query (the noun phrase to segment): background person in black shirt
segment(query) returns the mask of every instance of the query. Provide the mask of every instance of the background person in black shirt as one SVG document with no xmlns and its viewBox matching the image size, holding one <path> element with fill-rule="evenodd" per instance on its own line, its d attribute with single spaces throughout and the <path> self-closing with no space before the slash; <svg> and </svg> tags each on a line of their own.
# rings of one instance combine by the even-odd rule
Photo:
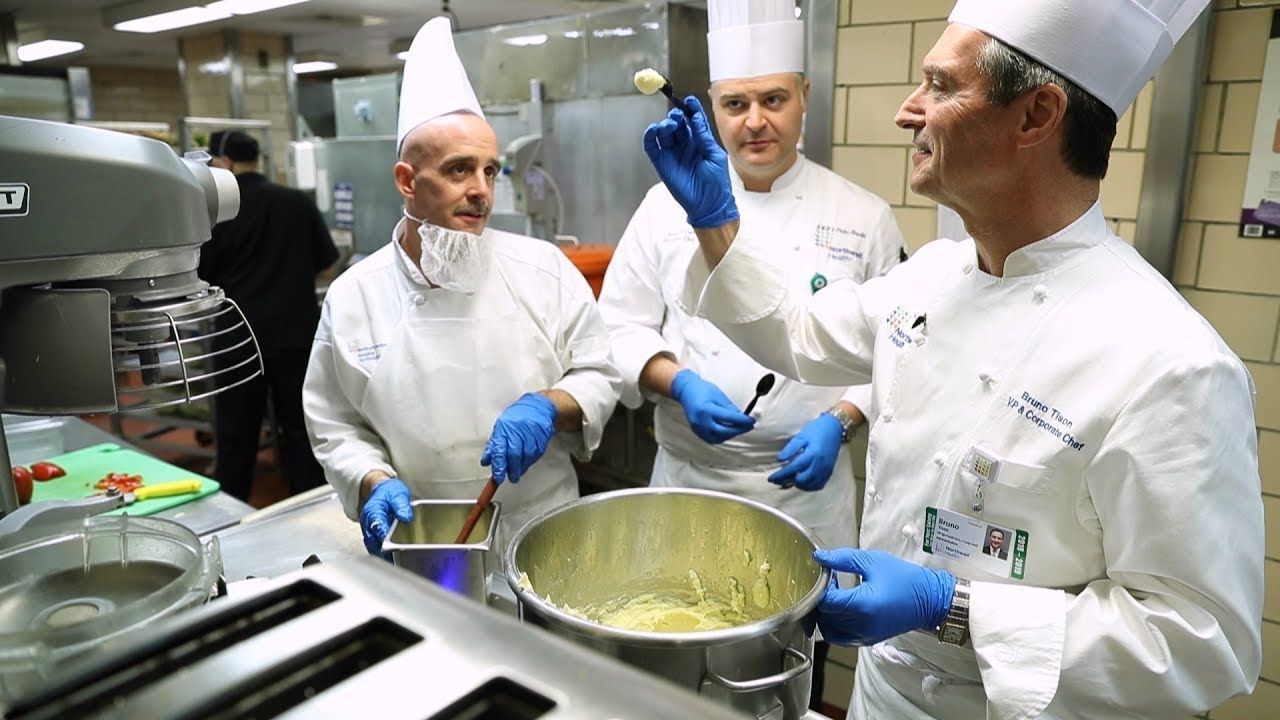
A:
<svg viewBox="0 0 1280 720">
<path fill-rule="evenodd" d="M 314 201 L 300 191 L 272 183 L 259 172 L 259 144 L 253 137 L 238 131 L 215 132 L 209 141 L 213 165 L 234 172 L 242 199 L 237 217 L 213 227 L 211 240 L 202 247 L 198 275 L 207 282 L 221 287 L 242 309 L 256 336 L 266 375 L 216 395 L 214 431 L 216 446 L 215 476 L 224 491 L 246 501 L 251 488 L 268 390 L 275 410 L 283 474 L 293 494 L 324 484 L 323 471 L 312 454 L 303 419 L 301 392 L 310 350 L 319 318 L 315 287 L 317 274 L 334 264 L 339 255 Z M 221 358 L 218 367 L 225 367 L 245 358 L 241 353 Z"/>
</svg>

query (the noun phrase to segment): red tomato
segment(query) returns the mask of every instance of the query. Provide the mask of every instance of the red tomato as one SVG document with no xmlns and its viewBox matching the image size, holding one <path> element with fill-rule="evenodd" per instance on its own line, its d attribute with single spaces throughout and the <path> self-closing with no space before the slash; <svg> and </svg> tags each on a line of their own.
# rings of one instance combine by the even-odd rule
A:
<svg viewBox="0 0 1280 720">
<path fill-rule="evenodd" d="M 105 477 L 96 483 L 95 487 L 100 490 L 107 490 L 112 488 L 116 488 L 122 493 L 130 492 L 143 485 L 143 478 L 139 475 L 133 475 L 122 473 L 108 473 Z"/>
<path fill-rule="evenodd" d="M 34 463 L 30 467 L 32 476 L 37 480 L 42 481 L 46 481 L 67 475 L 65 470 L 53 463 L 43 461 Z"/>
<path fill-rule="evenodd" d="M 15 487 L 19 503 L 22 505 L 28 504 L 31 500 L 33 489 L 32 477 L 29 471 L 23 467 L 11 467 L 12 477 Z"/>
</svg>

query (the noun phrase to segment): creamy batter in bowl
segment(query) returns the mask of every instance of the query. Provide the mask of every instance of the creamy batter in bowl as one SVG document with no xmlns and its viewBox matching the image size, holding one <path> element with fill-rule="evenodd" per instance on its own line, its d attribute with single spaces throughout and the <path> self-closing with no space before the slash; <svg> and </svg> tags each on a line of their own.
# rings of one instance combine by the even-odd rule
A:
<svg viewBox="0 0 1280 720">
<path fill-rule="evenodd" d="M 830 574 L 811 558 L 817 541 L 803 525 L 773 508 L 724 493 L 676 488 L 642 488 L 588 496 L 538 516 L 516 533 L 507 549 L 504 563 L 509 582 L 522 605 L 566 623 L 583 634 L 618 633 L 631 640 L 669 642 L 675 639 L 714 640 L 727 631 L 745 628 L 759 632 L 800 619 L 817 604 Z"/>
<path fill-rule="evenodd" d="M 683 488 L 651 487 L 590 495 L 535 517 L 515 534 L 504 555 L 504 571 L 520 605 L 522 620 L 666 678 L 682 686 L 757 716 L 799 720 L 807 710 L 813 640 L 804 633 L 802 619 L 817 606 L 831 574 L 812 559 L 817 537 L 802 524 L 772 507 L 723 493 Z"/>
</svg>

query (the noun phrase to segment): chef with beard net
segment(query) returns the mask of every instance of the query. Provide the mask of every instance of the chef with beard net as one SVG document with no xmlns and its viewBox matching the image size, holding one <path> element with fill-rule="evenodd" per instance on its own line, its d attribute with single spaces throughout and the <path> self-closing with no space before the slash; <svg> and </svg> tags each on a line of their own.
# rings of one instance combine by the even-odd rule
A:
<svg viewBox="0 0 1280 720">
<path fill-rule="evenodd" d="M 610 360 L 609 339 L 586 280 L 561 251 L 548 242 L 486 228 L 500 166 L 497 136 L 486 120 L 454 48 L 449 21 L 441 16 L 424 24 L 411 44 L 402 82 L 394 181 L 404 200 L 403 217 L 393 230 L 391 242 L 338 277 L 327 292 L 304 387 L 304 406 L 312 447 L 348 516 L 360 522 L 367 550 L 378 553 L 394 519 L 412 521 L 411 499 L 475 499 L 491 476 L 501 484 L 496 500 L 502 503 L 500 538 L 540 512 L 578 497 L 577 481 L 570 457 L 589 458 L 618 399 L 620 379 Z"/>
</svg>

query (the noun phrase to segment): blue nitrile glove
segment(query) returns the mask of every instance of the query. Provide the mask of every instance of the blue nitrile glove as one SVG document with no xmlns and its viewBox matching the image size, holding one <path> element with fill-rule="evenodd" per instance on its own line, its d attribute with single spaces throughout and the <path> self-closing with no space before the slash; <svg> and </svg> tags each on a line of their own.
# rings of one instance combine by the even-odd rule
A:
<svg viewBox="0 0 1280 720">
<path fill-rule="evenodd" d="M 824 412 L 806 424 L 796 435 L 792 437 L 777 456 L 779 462 L 784 463 L 783 467 L 768 477 L 768 481 L 784 487 L 795 486 L 802 490 L 813 491 L 821 490 L 827 483 L 835 466 L 842 442 L 843 428 L 840 422 L 831 414 Z"/>
<path fill-rule="evenodd" d="M 495 422 L 491 435 L 484 449 L 480 462 L 482 466 L 491 467 L 493 478 L 500 483 L 508 479 L 513 483 L 517 483 L 525 473 L 546 451 L 555 429 L 557 410 L 553 402 L 545 396 L 534 393 L 526 393 L 505 409 Z"/>
<path fill-rule="evenodd" d="M 389 533 L 392 523 L 392 515 L 402 523 L 409 523 L 413 521 L 414 516 L 409 489 L 404 482 L 397 478 L 393 477 L 376 484 L 360 511 L 360 522 L 365 546 L 370 555 L 380 555 L 383 542 Z"/>
<path fill-rule="evenodd" d="M 682 406 L 691 428 L 698 437 L 711 444 L 718 444 L 748 431 L 754 427 L 755 419 L 741 412 L 724 394 L 717 386 L 703 379 L 691 369 L 683 369 L 676 374 L 671 383 L 671 396 Z"/>
<path fill-rule="evenodd" d="M 832 581 L 819 604 L 817 624 L 825 640 L 833 644 L 869 646 L 910 631 L 921 629 L 932 631 L 942 624 L 951 605 L 956 579 L 950 572 L 927 568 L 882 551 L 841 548 L 833 550 L 816 550 L 813 555 L 817 562 L 831 570 L 858 574 L 863 578 L 859 585 L 850 589 L 837 588 L 835 572 L 831 577 Z"/>
<path fill-rule="evenodd" d="M 716 141 L 709 127 L 707 117 L 698 99 L 691 95 L 685 102 L 693 116 L 687 118 L 681 109 L 672 109 L 665 119 L 649 126 L 643 136 L 644 149 L 663 182 L 687 214 L 687 221 L 693 228 L 715 228 L 739 218 L 728 171 L 729 163 L 728 156 Z"/>
</svg>

